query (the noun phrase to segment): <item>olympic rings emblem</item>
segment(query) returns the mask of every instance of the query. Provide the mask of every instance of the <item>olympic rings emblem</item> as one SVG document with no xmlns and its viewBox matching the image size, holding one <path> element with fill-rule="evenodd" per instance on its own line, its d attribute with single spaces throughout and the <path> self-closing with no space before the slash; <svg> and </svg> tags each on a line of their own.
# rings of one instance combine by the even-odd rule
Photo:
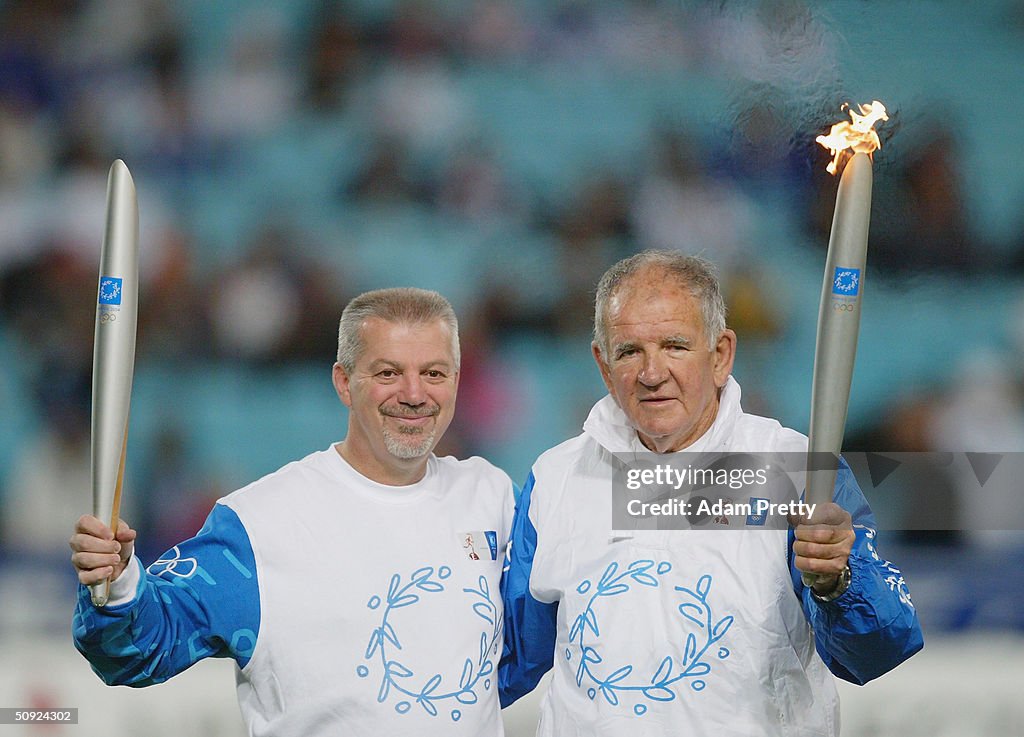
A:
<svg viewBox="0 0 1024 737">
<path fill-rule="evenodd" d="M 837 303 L 833 303 L 833 310 L 836 311 L 850 312 L 854 311 L 857 305 L 854 303 Z"/>
<path fill-rule="evenodd" d="M 103 323 L 112 322 L 116 320 L 117 315 L 110 313 L 102 313 L 99 318 L 100 322 Z"/>
</svg>

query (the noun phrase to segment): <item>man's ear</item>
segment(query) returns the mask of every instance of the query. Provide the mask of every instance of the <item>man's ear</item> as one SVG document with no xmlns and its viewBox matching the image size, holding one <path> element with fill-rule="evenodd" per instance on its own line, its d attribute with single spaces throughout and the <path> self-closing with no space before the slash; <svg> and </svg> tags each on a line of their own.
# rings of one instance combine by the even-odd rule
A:
<svg viewBox="0 0 1024 737">
<path fill-rule="evenodd" d="M 598 343 L 595 340 L 592 344 L 592 353 L 606 387 L 611 394 L 612 392 L 612 387 L 610 369 Z"/>
<path fill-rule="evenodd" d="M 732 370 L 735 357 L 737 338 L 735 332 L 726 328 L 720 336 L 715 346 L 715 360 L 713 374 L 716 387 L 720 388 L 724 387 Z"/>
<path fill-rule="evenodd" d="M 340 363 L 334 363 L 332 371 L 332 382 L 341 402 L 347 407 L 351 408 L 352 404 L 351 397 L 350 377 Z"/>
</svg>

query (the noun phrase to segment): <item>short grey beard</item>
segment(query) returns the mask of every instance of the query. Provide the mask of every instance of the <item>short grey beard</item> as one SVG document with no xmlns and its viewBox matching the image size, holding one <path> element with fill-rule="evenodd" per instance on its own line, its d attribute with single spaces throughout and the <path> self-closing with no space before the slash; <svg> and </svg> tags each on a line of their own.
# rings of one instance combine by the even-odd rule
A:
<svg viewBox="0 0 1024 737">
<path fill-rule="evenodd" d="M 384 430 L 383 437 L 386 449 L 391 455 L 403 460 L 408 460 L 423 457 L 430 453 L 433 447 L 436 430 L 432 430 L 429 434 L 424 435 L 421 441 L 415 445 L 411 445 L 395 436 L 388 430 Z M 410 432 L 400 431 L 399 434 L 407 436 L 423 433 L 419 428 L 410 428 Z"/>
</svg>

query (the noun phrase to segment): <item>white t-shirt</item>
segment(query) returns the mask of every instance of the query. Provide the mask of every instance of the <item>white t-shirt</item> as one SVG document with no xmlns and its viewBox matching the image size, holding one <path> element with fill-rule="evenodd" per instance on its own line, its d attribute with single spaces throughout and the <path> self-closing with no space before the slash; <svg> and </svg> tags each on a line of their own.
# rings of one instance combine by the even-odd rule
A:
<svg viewBox="0 0 1024 737">
<path fill-rule="evenodd" d="M 170 550 L 141 577 L 136 566 L 116 581 L 112 606 L 90 612 L 80 597 L 75 642 L 107 681 L 143 684 L 164 680 L 204 656 L 232 656 L 240 666 L 237 679 L 239 704 L 251 735 L 321 735 L 502 735 L 495 671 L 501 650 L 503 615 L 499 583 L 515 503 L 510 478 L 482 459 L 429 458 L 425 478 L 411 486 L 395 487 L 375 483 L 355 471 L 333 447 L 290 464 L 219 501 L 200 535 Z M 155 665 L 145 656 L 123 677 L 132 649 L 144 652 L 170 651 Z M 126 630 L 132 642 L 109 647 L 118 626 Z M 160 632 L 158 647 L 152 649 L 152 632 Z M 118 624 L 129 616 L 135 627 Z"/>
</svg>

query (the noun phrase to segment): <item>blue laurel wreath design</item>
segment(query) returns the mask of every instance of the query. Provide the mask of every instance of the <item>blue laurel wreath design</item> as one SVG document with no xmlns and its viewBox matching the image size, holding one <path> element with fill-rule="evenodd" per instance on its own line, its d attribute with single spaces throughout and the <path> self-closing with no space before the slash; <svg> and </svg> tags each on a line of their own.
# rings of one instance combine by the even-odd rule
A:
<svg viewBox="0 0 1024 737">
<path fill-rule="evenodd" d="M 711 665 L 705 658 L 710 648 L 724 637 L 734 621 L 733 615 L 727 615 L 716 621 L 708 597 L 713 580 L 710 574 L 702 575 L 693 589 L 676 585 L 674 589 L 685 594 L 687 599 L 678 605 L 680 615 L 702 628 L 703 642 L 699 642 L 695 632 L 688 633 L 679 661 L 670 653 L 663 658 L 653 675 L 635 680 L 627 680 L 635 672 L 632 664 L 622 665 L 603 678 L 595 672 L 594 666 L 603 662 L 602 656 L 588 641 L 600 638 L 601 632 L 594 605 L 601 599 L 626 594 L 634 584 L 657 588 L 662 584 L 659 578 L 671 570 L 672 565 L 664 560 L 656 566 L 652 559 L 635 560 L 621 571 L 617 562 L 610 562 L 595 587 L 589 579 L 580 582 L 577 592 L 583 595 L 594 588 L 586 606 L 574 621 L 569 633 L 569 641 L 578 644 L 580 655 L 575 684 L 582 689 L 585 678 L 594 685 L 588 689 L 588 696 L 593 700 L 599 692 L 610 705 L 618 706 L 622 695 L 632 692 L 651 702 L 669 702 L 678 696 L 672 686 L 687 679 L 695 691 L 702 691 L 706 684 L 700 677 L 711 673 Z M 639 716 L 647 712 L 647 705 L 637 702 L 632 709 Z M 720 647 L 717 654 L 720 660 L 729 657 L 728 648 Z M 573 653 L 567 647 L 565 655 L 571 661 Z"/>
<path fill-rule="evenodd" d="M 385 603 L 380 625 L 372 631 L 363 659 L 370 661 L 376 655 L 384 669 L 376 701 L 383 703 L 395 692 L 420 705 L 430 716 L 437 716 L 439 703 L 450 699 L 467 706 L 478 701 L 477 687 L 484 678 L 484 689 L 490 689 L 494 664 L 490 656 L 497 655 L 503 618 L 494 603 L 486 576 L 479 576 L 476 588 L 463 588 L 474 600 L 472 609 L 488 626 L 481 632 L 479 650 L 476 658 L 466 656 L 457 688 L 443 685 L 442 674 L 434 673 L 418 687 L 405 685 L 416 681 L 416 674 L 388 651 L 403 649 L 398 634 L 389 619 L 394 610 L 413 605 L 420 601 L 421 594 L 444 592 L 445 588 L 442 581 L 451 575 L 451 569 L 442 565 L 436 572 L 433 566 L 425 566 L 413 572 L 408 582 L 403 585 L 401 575 L 396 573 L 391 577 L 386 598 L 382 602 L 379 596 L 372 597 L 367 606 L 373 610 Z M 403 714 L 410 710 L 411 702 L 403 699 L 396 704 L 396 711 Z M 362 678 L 370 674 L 367 666 L 358 666 L 357 671 Z M 456 708 L 451 711 L 452 720 L 458 721 L 462 712 Z"/>
</svg>

